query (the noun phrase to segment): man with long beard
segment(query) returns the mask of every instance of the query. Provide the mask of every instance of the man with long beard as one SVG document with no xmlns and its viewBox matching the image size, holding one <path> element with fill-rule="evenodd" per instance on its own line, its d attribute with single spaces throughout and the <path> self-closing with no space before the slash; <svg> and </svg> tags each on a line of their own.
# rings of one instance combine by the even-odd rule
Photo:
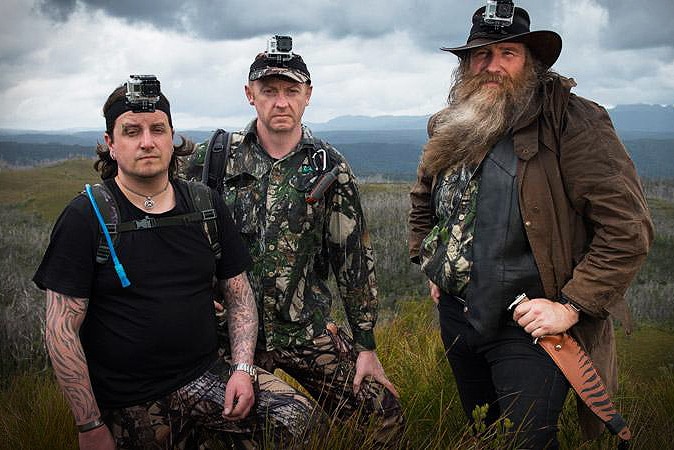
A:
<svg viewBox="0 0 674 450">
<path fill-rule="evenodd" d="M 475 406 L 488 405 L 487 424 L 504 415 L 514 422 L 518 448 L 557 448 L 557 421 L 570 386 L 562 373 L 542 347 L 532 344 L 532 339 L 568 331 L 592 357 L 609 390 L 616 390 L 617 372 L 612 317 L 620 320 L 628 332 L 631 322 L 623 294 L 648 252 L 653 232 L 647 205 L 634 167 L 603 108 L 570 92 L 575 82 L 549 70 L 561 53 L 561 37 L 553 31 L 530 31 L 527 11 L 515 7 L 512 24 L 495 24 L 485 19 L 485 7 L 476 10 L 467 45 L 446 49 L 460 58 L 447 106 L 429 119 L 429 139 L 423 151 L 416 185 L 412 188 L 409 236 L 410 255 L 429 278 L 431 296 L 439 310 L 441 334 L 465 413 L 470 418 Z M 585 438 L 596 438 L 603 428 L 583 404 L 577 401 Z M 508 307 L 521 292 L 531 299 L 508 312 Z"/>
</svg>

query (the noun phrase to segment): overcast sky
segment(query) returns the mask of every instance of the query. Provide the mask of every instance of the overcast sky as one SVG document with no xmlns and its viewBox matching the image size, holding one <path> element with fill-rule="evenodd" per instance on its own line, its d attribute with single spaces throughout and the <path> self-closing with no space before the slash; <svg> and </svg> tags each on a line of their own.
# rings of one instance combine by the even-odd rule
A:
<svg viewBox="0 0 674 450">
<path fill-rule="evenodd" d="M 266 47 L 267 37 L 276 34 L 292 34 L 295 52 L 302 54 L 311 72 L 314 89 L 311 104 L 304 115 L 307 122 L 323 122 L 340 115 L 427 115 L 443 107 L 456 57 L 438 49 L 442 46 L 457 46 L 465 43 L 473 11 L 485 2 L 469 0 L 315 0 L 264 2 L 253 0 L 177 0 L 155 1 L 121 0 L 5 0 L 0 20 L 0 128 L 49 130 L 104 127 L 101 108 L 109 93 L 132 73 L 156 74 L 172 104 L 173 123 L 179 129 L 243 126 L 255 113 L 244 99 L 243 88 L 252 58 Z M 674 105 L 674 0 L 515 0 L 515 4 L 528 10 L 532 18 L 532 30 L 551 29 L 563 36 L 562 55 L 553 68 L 561 74 L 574 77 L 579 85 L 574 91 L 608 107 L 632 103 Z"/>
</svg>

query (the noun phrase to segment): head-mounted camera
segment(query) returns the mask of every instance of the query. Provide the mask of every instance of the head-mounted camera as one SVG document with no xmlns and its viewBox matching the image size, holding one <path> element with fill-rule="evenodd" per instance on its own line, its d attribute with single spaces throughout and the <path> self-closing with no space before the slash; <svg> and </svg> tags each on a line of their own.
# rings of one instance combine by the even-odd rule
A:
<svg viewBox="0 0 674 450">
<path fill-rule="evenodd" d="M 512 24 L 515 10 L 514 2 L 511 0 L 487 0 L 485 11 L 483 17 L 483 22 L 488 25 L 498 28 L 507 27 Z"/>
<path fill-rule="evenodd" d="M 292 59 L 293 55 L 292 50 L 292 36 L 287 36 L 275 35 L 268 40 L 267 51 L 266 53 L 268 57 L 272 57 L 277 59 L 279 61 L 286 61 Z"/>
<path fill-rule="evenodd" d="M 135 113 L 142 112 L 154 112 L 156 105 L 160 99 L 160 81 L 153 75 L 131 75 L 126 84 L 127 91 L 126 94 L 126 103 Z"/>
</svg>

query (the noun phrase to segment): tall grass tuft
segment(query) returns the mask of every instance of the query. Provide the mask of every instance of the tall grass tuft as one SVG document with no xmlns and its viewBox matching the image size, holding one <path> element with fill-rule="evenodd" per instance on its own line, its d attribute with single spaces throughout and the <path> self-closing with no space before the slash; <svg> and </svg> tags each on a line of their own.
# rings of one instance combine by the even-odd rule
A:
<svg viewBox="0 0 674 450">
<path fill-rule="evenodd" d="M 0 393 L 0 450 L 26 450 L 43 449 L 64 450 L 77 448 L 77 434 L 73 417 L 60 389 L 52 377 L 35 374 L 31 375 L 22 375 L 15 378 L 7 389 Z"/>
<path fill-rule="evenodd" d="M 0 254 L 4 255 L 0 261 L 0 381 L 6 381 L 13 373 L 30 369 L 43 369 L 47 363 L 43 340 L 45 304 L 44 294 L 35 287 L 31 280 L 32 274 L 41 258 L 47 243 L 49 227 L 33 215 L 17 208 L 0 205 Z"/>
</svg>

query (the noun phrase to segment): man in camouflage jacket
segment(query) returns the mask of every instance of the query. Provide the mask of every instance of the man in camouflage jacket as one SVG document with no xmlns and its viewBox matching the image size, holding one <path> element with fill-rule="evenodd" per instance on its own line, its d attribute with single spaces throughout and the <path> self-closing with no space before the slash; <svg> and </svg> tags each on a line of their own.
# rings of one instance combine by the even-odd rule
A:
<svg viewBox="0 0 674 450">
<path fill-rule="evenodd" d="M 251 66 L 245 93 L 258 115 L 244 130 L 231 134 L 223 181 L 219 188 L 250 251 L 254 264 L 248 275 L 256 296 L 260 325 L 255 363 L 271 371 L 278 367 L 292 376 L 328 410 L 344 420 L 359 412 L 365 421 L 374 413 L 378 418 L 377 441 L 393 442 L 392 438 L 402 430 L 402 413 L 395 389 L 387 378 L 375 352 L 374 329 L 378 308 L 373 253 L 354 176 L 344 157 L 331 145 L 315 138 L 307 127 L 300 122 L 311 95 L 310 75 L 301 56 L 291 53 L 288 60 L 265 52 L 258 55 Z M 330 318 L 332 295 L 326 284 L 331 267 L 335 277 L 353 339 Z M 185 170 L 187 178 L 200 178 L 209 141 L 199 145 L 189 160 Z M 337 177 L 320 200 L 314 203 L 306 200 L 322 176 L 331 171 Z"/>
</svg>

